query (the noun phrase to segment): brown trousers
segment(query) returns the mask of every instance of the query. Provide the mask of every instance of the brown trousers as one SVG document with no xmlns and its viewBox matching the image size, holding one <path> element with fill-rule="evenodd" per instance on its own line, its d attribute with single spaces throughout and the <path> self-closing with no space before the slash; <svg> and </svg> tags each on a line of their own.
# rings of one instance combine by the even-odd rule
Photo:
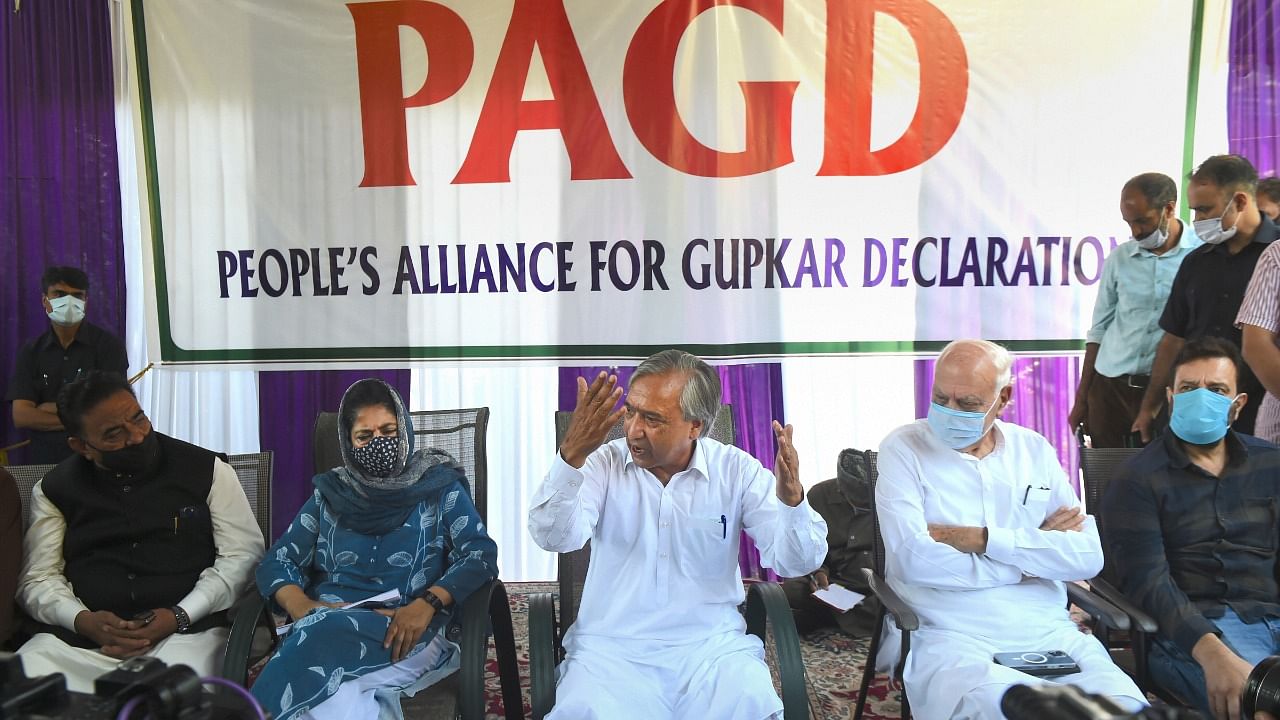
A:
<svg viewBox="0 0 1280 720">
<path fill-rule="evenodd" d="M 1126 440 L 1140 408 L 1145 387 L 1131 387 L 1125 377 L 1113 378 L 1096 373 L 1089 386 L 1087 397 L 1087 408 L 1086 431 L 1091 436 L 1093 448 L 1121 448 L 1128 447 Z"/>
</svg>

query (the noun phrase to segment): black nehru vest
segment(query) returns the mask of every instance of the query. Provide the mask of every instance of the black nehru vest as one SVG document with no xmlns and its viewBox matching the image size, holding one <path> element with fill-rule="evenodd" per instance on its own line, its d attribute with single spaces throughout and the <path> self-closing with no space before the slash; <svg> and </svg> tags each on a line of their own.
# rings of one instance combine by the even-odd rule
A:
<svg viewBox="0 0 1280 720">
<path fill-rule="evenodd" d="M 192 590 L 201 572 L 214 565 L 215 547 L 207 499 L 212 484 L 215 453 L 156 432 L 159 443 L 158 467 L 135 476 L 104 470 L 78 454 L 56 466 L 43 480 L 43 492 L 65 517 L 66 531 L 62 549 L 66 576 L 75 594 L 91 611 L 108 610 L 125 619 L 145 610 L 175 606 Z"/>
</svg>

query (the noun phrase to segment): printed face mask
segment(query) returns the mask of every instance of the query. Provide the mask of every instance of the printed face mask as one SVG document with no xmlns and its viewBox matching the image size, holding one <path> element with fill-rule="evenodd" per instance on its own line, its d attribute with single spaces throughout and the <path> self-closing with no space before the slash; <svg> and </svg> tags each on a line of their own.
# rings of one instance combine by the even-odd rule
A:
<svg viewBox="0 0 1280 720">
<path fill-rule="evenodd" d="M 375 436 L 365 446 L 352 448 L 351 454 L 354 461 L 362 467 L 366 474 L 376 477 L 388 477 L 393 474 L 399 453 L 399 438 L 392 436 Z"/>
</svg>

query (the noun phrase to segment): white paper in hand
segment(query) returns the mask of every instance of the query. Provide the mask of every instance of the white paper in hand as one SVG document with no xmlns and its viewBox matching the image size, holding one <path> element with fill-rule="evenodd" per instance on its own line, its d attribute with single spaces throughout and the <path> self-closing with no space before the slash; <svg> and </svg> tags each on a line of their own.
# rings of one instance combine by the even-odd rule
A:
<svg viewBox="0 0 1280 720">
<path fill-rule="evenodd" d="M 865 595 L 847 589 L 835 583 L 830 583 L 827 588 L 817 590 L 813 593 L 814 597 L 841 613 L 846 612 L 854 607 L 864 599 Z"/>
<path fill-rule="evenodd" d="M 378 608 L 384 607 L 400 599 L 400 594 L 398 589 L 393 589 L 364 599 L 343 605 L 340 609 L 347 609 L 367 607 Z M 276 627 L 276 633 L 279 637 L 288 633 L 294 623 L 287 623 Z"/>
</svg>

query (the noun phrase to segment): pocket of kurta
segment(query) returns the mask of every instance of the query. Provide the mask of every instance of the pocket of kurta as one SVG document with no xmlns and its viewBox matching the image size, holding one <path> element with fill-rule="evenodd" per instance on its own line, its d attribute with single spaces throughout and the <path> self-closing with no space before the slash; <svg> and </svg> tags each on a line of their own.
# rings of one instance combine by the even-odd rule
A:
<svg viewBox="0 0 1280 720">
<path fill-rule="evenodd" d="M 679 565 L 682 573 L 693 578 L 718 576 L 735 566 L 728 557 L 733 545 L 729 537 L 727 520 L 723 515 L 716 518 L 694 516 L 685 518 L 677 536 L 678 543 Z"/>
</svg>

